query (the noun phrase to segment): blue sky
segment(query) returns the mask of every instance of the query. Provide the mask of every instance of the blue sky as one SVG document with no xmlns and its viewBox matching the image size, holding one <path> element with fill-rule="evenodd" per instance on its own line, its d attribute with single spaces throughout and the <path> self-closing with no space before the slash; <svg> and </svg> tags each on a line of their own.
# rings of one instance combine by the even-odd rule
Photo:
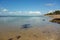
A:
<svg viewBox="0 0 60 40">
<path fill-rule="evenodd" d="M 60 10 L 60 0 L 0 0 L 0 14 L 5 15 L 5 14 L 9 14 L 14 15 L 12 14 L 25 15 L 38 15 L 36 14 L 40 15 L 38 14 L 44 14 L 48 12 L 50 12 L 56 10 Z"/>
</svg>

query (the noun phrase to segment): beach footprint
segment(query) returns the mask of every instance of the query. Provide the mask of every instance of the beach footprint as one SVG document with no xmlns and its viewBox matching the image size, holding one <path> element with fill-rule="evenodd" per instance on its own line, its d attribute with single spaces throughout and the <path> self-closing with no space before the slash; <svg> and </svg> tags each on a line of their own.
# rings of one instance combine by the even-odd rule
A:
<svg viewBox="0 0 60 40">
<path fill-rule="evenodd" d="M 17 40 L 21 38 L 20 34 L 19 36 L 15 36 L 14 38 L 10 38 L 7 40 Z"/>
<path fill-rule="evenodd" d="M 20 39 L 22 37 L 20 36 L 16 36 L 17 39 Z"/>
<path fill-rule="evenodd" d="M 9 38 L 8 40 L 13 40 L 13 38 Z"/>
</svg>

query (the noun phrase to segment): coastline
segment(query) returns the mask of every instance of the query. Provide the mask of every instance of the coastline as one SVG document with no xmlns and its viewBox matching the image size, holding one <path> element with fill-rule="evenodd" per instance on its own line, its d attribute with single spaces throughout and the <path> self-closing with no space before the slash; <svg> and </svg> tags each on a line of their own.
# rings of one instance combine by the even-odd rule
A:
<svg viewBox="0 0 60 40">
<path fill-rule="evenodd" d="M 13 24 L 13 26 L 11 24 L 13 23 L 10 20 L 11 24 L 8 24 L 7 26 L 5 26 L 6 24 L 5 25 L 2 24 L 2 26 L 0 24 L 1 28 L 0 28 L 0 35 L 1 37 L 0 37 L 0 40 L 59 40 L 60 38 L 59 37 L 60 37 L 60 34 L 59 33 L 60 33 L 60 26 L 59 25 L 56 27 L 55 23 L 54 25 L 51 25 L 51 23 L 45 21 L 48 21 L 47 18 L 43 17 L 40 18 L 40 17 L 39 18 L 36 18 L 34 17 L 33 20 L 32 19 L 30 19 L 31 21 L 30 22 L 37 23 L 39 26 L 36 25 L 34 26 L 34 24 L 31 25 L 32 27 L 28 27 L 29 28 L 25 27 L 26 26 L 26 24 L 23 24 L 20 26 L 20 23 L 21 21 L 20 20 L 18 21 L 17 19 L 17 22 L 19 22 L 17 25 L 19 24 L 19 26 L 17 26 Z M 22 25 L 25 25 L 23 28 L 19 28 L 22 27 Z M 41 26 L 40 23 L 44 26 Z M 27 20 L 28 22 L 29 20 Z M 34 20 L 36 20 L 35 22 Z M 25 28 L 24 30 L 23 28 Z M 16 21 L 15 21 L 14 24 Z M 21 19 L 19 18 L 19 19 Z M 41 18 L 43 18 L 41 19 Z M 40 22 L 40 21 L 42 21 Z M 4 27 L 6 27 L 4 28 Z M 34 18 L 35 18 L 35 19 Z M 22 19 L 23 20 L 23 19 Z M 20 22 L 19 22 L 20 21 Z M 42 23 L 41 22 L 42 22 Z M 39 24 L 38 23 L 39 23 Z M 10 25 L 11 25 L 11 26 Z M 3 28 L 2 27 L 3 27 Z M 27 29 L 26 28 L 27 28 Z"/>
<path fill-rule="evenodd" d="M 52 18 L 60 18 L 60 15 L 46 15 L 44 16 L 48 16 Z"/>
<path fill-rule="evenodd" d="M 49 21 L 51 22 L 60 24 L 60 15 L 45 15 L 50 17 L 54 19 L 50 20 Z"/>
</svg>

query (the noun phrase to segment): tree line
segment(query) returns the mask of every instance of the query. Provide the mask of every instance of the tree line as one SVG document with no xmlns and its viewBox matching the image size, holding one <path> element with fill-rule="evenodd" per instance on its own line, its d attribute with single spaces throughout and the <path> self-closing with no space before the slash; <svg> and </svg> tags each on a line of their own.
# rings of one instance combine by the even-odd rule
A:
<svg viewBox="0 0 60 40">
<path fill-rule="evenodd" d="M 47 15 L 60 15 L 60 10 L 56 10 L 56 11 L 50 13 L 44 14 Z"/>
</svg>

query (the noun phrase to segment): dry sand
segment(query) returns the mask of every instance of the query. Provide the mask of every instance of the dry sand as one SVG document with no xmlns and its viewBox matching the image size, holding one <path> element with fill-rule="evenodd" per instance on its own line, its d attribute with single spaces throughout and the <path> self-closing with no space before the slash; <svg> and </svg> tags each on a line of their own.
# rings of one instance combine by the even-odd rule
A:
<svg viewBox="0 0 60 40">
<path fill-rule="evenodd" d="M 19 30 L 15 30 L 13 31 L 12 29 L 11 31 L 2 31 L 0 32 L 0 40 L 60 40 L 60 29 L 52 26 L 40 27 L 38 28 L 38 27 L 32 27 L 32 28 L 28 28 L 28 29 L 19 29 Z M 18 37 L 19 35 L 20 37 Z M 57 30 L 58 29 L 58 30 Z M 59 30 L 59 31 L 58 31 Z"/>
<path fill-rule="evenodd" d="M 60 15 L 45 15 L 53 18 L 60 18 Z"/>
</svg>

